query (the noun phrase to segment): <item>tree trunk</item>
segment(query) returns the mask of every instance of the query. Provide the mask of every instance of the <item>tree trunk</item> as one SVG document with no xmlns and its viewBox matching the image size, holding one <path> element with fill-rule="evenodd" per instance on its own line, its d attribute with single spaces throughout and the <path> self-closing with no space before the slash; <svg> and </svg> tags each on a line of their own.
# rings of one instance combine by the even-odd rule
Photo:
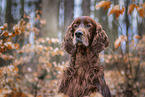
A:
<svg viewBox="0 0 145 97">
<path fill-rule="evenodd" d="M 13 17 L 11 13 L 12 0 L 7 0 L 6 3 L 6 11 L 5 18 L 5 22 L 8 23 L 8 30 L 11 30 L 12 28 L 12 24 L 14 20 L 13 21 Z"/>
<path fill-rule="evenodd" d="M 125 88 L 126 96 L 129 97 L 133 97 L 133 78 L 128 77 L 131 75 L 132 75 L 131 67 L 131 63 L 127 63 L 129 64 L 126 64 L 126 72 L 125 70 L 126 74 L 126 90 Z M 127 15 L 128 10 L 129 0 L 126 0 L 125 7 L 125 17 L 126 29 L 126 33 L 127 39 L 129 36 L 129 26 L 130 28 L 128 13 Z M 130 53 L 129 52 L 129 41 L 126 41 L 126 54 Z"/>
<path fill-rule="evenodd" d="M 115 41 L 118 37 L 118 26 L 117 21 L 119 20 L 116 20 L 115 15 L 114 13 L 113 15 L 112 28 L 110 30 L 109 38 L 110 36 L 109 40 L 110 38 L 110 48 L 114 51 L 115 51 L 114 44 Z M 117 3 L 119 2 L 114 0 L 114 5 L 119 4 Z"/>
<path fill-rule="evenodd" d="M 126 6 L 125 11 L 125 16 L 126 28 L 126 33 L 127 39 L 129 35 L 128 36 L 129 32 L 128 33 L 129 25 L 129 20 L 128 13 L 127 15 L 129 2 L 130 1 L 126 0 L 126 3 L 125 8 Z M 129 46 L 128 48 L 129 42 L 130 41 L 126 41 L 126 53 L 130 52 L 129 51 Z"/>
<path fill-rule="evenodd" d="M 74 11 L 74 0 L 64 0 L 64 8 L 65 6 L 64 11 L 64 29 L 63 36 L 64 36 L 66 29 L 71 23 L 73 21 Z"/>
<path fill-rule="evenodd" d="M 82 13 L 83 11 L 82 15 L 85 16 L 90 16 L 90 0 L 83 0 L 82 3 L 82 11 L 83 9 Z"/>
<path fill-rule="evenodd" d="M 45 37 L 57 37 L 58 22 L 58 6 L 59 0 L 43 0 L 42 3 L 43 7 L 42 5 L 42 19 L 45 19 L 46 20 L 46 24 L 45 27 L 42 28 L 42 36 Z"/>
<path fill-rule="evenodd" d="M 99 21 L 99 22 L 102 26 L 102 27 L 108 36 L 109 38 L 110 43 L 111 47 L 110 45 L 111 49 L 113 49 L 112 46 L 112 44 L 114 40 L 114 38 L 112 38 L 112 35 L 115 35 L 111 33 L 111 32 L 108 25 L 108 19 L 107 10 L 105 10 L 102 8 L 98 10 L 100 12 L 97 13 Z M 98 1 L 100 2 L 102 0 Z M 112 32 L 113 32 L 113 31 L 112 30 Z M 106 53 L 106 52 L 105 51 L 105 53 Z"/>
<path fill-rule="evenodd" d="M 24 0 L 22 0 L 20 1 L 21 5 L 20 14 L 22 17 L 24 14 Z"/>
</svg>

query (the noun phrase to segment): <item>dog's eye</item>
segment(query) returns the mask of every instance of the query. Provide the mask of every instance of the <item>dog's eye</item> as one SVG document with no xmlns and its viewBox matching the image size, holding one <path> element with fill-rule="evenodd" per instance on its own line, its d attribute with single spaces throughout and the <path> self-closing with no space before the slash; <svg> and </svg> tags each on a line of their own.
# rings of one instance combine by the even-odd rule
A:
<svg viewBox="0 0 145 97">
<path fill-rule="evenodd" d="M 91 27 L 91 25 L 89 24 L 87 24 L 87 27 Z"/>
<path fill-rule="evenodd" d="M 77 26 L 78 28 L 78 24 L 74 24 L 75 29 Z"/>
</svg>

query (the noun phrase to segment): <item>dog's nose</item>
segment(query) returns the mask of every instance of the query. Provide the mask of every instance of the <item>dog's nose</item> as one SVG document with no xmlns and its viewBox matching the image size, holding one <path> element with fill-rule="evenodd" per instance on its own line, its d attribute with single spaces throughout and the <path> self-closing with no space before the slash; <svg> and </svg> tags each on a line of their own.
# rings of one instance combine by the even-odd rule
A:
<svg viewBox="0 0 145 97">
<path fill-rule="evenodd" d="M 78 38 L 82 36 L 83 34 L 83 32 L 81 31 L 76 31 L 75 34 L 76 37 Z"/>
</svg>

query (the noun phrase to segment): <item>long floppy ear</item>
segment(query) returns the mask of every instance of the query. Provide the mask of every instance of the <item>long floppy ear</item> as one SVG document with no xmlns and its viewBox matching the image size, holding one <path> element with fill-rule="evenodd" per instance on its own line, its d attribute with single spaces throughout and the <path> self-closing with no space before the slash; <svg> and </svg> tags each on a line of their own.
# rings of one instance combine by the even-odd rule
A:
<svg viewBox="0 0 145 97">
<path fill-rule="evenodd" d="M 91 46 L 91 50 L 95 53 L 99 53 L 103 50 L 109 46 L 109 41 L 108 37 L 105 32 L 102 28 L 101 24 L 97 23 L 96 24 L 96 31 L 95 31 L 93 40 Z"/>
<path fill-rule="evenodd" d="M 73 43 L 73 31 L 72 26 L 73 22 L 68 28 L 65 36 L 61 46 L 63 50 L 64 49 L 68 54 L 74 54 L 76 50 L 76 48 L 74 44 Z"/>
</svg>

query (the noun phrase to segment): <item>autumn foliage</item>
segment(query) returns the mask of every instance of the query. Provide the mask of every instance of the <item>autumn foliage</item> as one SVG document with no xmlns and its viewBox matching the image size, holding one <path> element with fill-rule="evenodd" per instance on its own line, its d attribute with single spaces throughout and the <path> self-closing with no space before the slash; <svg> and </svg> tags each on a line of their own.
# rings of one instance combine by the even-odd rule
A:
<svg viewBox="0 0 145 97">
<path fill-rule="evenodd" d="M 61 41 L 56 38 L 45 37 L 45 38 L 41 37 L 41 27 L 45 26 L 46 22 L 45 20 L 41 18 L 42 11 L 38 10 L 37 9 L 35 18 L 35 22 L 38 23 L 39 27 L 33 25 L 28 21 L 30 16 L 26 14 L 15 24 L 13 26 L 9 31 L 7 22 L 0 26 L 0 97 L 45 97 L 43 96 L 50 97 L 68 97 L 67 95 L 61 94 L 57 94 L 57 91 L 60 77 L 64 69 L 66 69 L 69 64 L 69 62 L 65 60 L 60 62 L 58 59 L 60 58 L 66 57 L 64 52 L 60 49 L 60 45 Z M 145 76 L 144 72 L 145 66 L 145 35 L 141 36 L 135 33 L 130 40 L 126 35 L 119 35 L 113 43 L 115 50 L 108 48 L 104 54 L 100 54 L 100 57 L 103 61 L 104 66 L 109 69 L 105 69 L 105 79 L 111 91 L 112 97 L 125 97 L 129 93 L 134 96 L 127 96 L 130 97 L 144 97 L 145 93 Z M 114 5 L 109 1 L 100 1 L 94 7 L 98 10 L 102 8 L 107 11 L 109 10 L 108 15 L 114 14 L 117 22 L 118 17 L 124 14 L 126 10 L 126 7 L 118 4 Z M 145 18 L 145 3 L 139 4 L 136 3 L 132 0 L 132 2 L 127 8 L 127 15 L 132 16 L 133 11 L 136 10 L 139 17 Z M 102 95 L 98 93 L 94 93 L 89 96 L 92 97 L 102 97 Z M 30 35 L 35 36 L 31 39 Z M 126 47 L 128 50 L 127 52 Z"/>
<path fill-rule="evenodd" d="M 128 7 L 128 14 L 131 14 L 134 9 L 135 9 L 135 7 L 138 12 L 140 17 L 145 17 L 145 3 L 138 5 L 134 4 L 130 4 Z M 122 6 L 122 8 L 120 8 L 120 5 L 114 5 L 108 15 L 110 15 L 114 13 L 116 18 L 117 18 L 117 20 L 121 13 L 122 15 L 125 10 L 125 7 Z M 100 1 L 98 4 L 97 2 L 96 9 L 98 9 L 102 7 L 105 9 L 103 10 L 108 10 L 106 9 L 110 8 L 110 6 L 111 2 L 107 1 Z"/>
<path fill-rule="evenodd" d="M 35 26 L 31 27 L 33 26 L 26 20 L 30 17 L 25 14 L 22 19 L 19 20 L 17 24 L 14 25 L 12 31 L 8 31 L 8 25 L 6 22 L 4 25 L 0 26 L 1 31 L 0 36 L 0 60 L 4 63 L 0 63 L 3 65 L 1 66 L 0 67 L 0 97 L 9 97 L 11 94 L 11 97 L 26 97 L 26 96 L 30 97 L 34 97 L 34 95 L 40 96 L 40 92 L 46 91 L 48 95 L 52 95 L 56 94 L 57 82 L 56 78 L 58 74 L 60 74 L 66 66 L 66 62 L 59 63 L 56 59 L 59 57 L 64 55 L 64 52 L 59 48 L 60 46 L 60 41 L 56 38 L 48 38 L 50 37 L 43 38 L 38 36 L 40 31 L 41 30 L 37 27 Z M 39 14 L 37 14 L 35 20 L 37 21 L 41 21 L 39 22 L 40 24 L 38 25 L 42 26 L 46 24 L 46 21 L 43 19 L 41 19 Z M 35 34 L 34 39 L 34 43 L 30 43 L 29 40 L 29 35 L 33 33 Z M 44 83 L 43 79 L 51 79 L 51 80 Z M 50 84 L 43 86 L 46 83 L 50 83 Z M 25 41 L 28 41 L 24 44 L 23 44 L 25 39 Z M 40 13 L 41 11 L 37 12 L 36 10 L 36 13 Z M 24 93 L 26 91 L 29 93 Z"/>
<path fill-rule="evenodd" d="M 144 81 L 145 81 L 144 76 L 145 76 L 143 72 L 144 72 L 145 64 L 145 35 L 139 36 L 141 35 L 135 34 L 133 32 L 132 38 L 129 38 L 128 30 L 126 30 L 126 35 L 122 35 L 125 34 L 122 32 L 114 42 L 114 46 L 115 50 L 109 49 L 108 50 L 109 53 L 112 53 L 110 54 L 101 54 L 100 57 L 106 60 L 103 61 L 107 64 L 105 66 L 109 68 L 111 67 L 114 68 L 109 71 L 106 72 L 106 75 L 108 79 L 108 84 L 112 84 L 112 86 L 110 86 L 112 95 L 116 96 L 116 91 L 119 96 L 120 97 L 131 97 L 133 96 L 138 97 L 136 96 L 142 97 L 145 93 L 144 88 L 145 90 L 145 86 Z M 131 1 L 134 3 L 129 4 L 127 7 L 121 6 L 117 4 L 115 5 L 111 4 L 111 2 L 107 1 L 102 1 L 98 3 L 97 2 L 96 9 L 102 8 L 101 7 L 109 9 L 111 7 L 109 6 L 112 6 L 109 12 L 108 11 L 108 15 L 110 15 L 114 13 L 117 20 L 116 20 L 120 29 L 124 29 L 118 20 L 119 16 L 122 15 L 124 14 L 122 13 L 128 13 L 125 15 L 130 15 L 130 17 L 135 9 L 138 13 L 138 17 L 139 16 L 143 18 L 145 17 L 145 3 L 140 4 L 136 4 L 134 0 Z M 112 77 L 115 80 L 109 81 Z M 114 85 L 116 86 L 116 89 L 113 89 Z M 127 12 L 124 11 L 128 8 Z M 132 27 L 129 28 L 127 28 L 132 30 Z M 114 73 L 111 71 L 114 70 Z M 128 23 L 130 23 L 129 20 Z M 133 24 L 128 24 L 131 25 Z"/>
</svg>

